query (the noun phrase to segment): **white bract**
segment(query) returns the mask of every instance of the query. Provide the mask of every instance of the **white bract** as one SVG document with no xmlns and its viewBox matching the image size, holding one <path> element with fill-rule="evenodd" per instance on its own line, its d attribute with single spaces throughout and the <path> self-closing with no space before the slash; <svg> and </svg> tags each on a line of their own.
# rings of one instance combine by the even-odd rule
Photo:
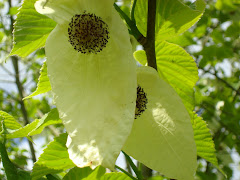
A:
<svg viewBox="0 0 240 180">
<path fill-rule="evenodd" d="M 138 93 L 136 109 L 136 116 L 131 133 L 126 142 L 123 149 L 127 154 L 138 160 L 150 168 L 160 172 L 170 178 L 181 180 L 192 180 L 197 167 L 197 154 L 193 131 L 189 115 L 180 98 L 171 86 L 161 79 L 160 78 L 156 70 L 150 67 L 145 66 L 137 69 L 137 73 Z"/>
<path fill-rule="evenodd" d="M 99 165 L 113 169 L 116 160 L 125 141 L 130 133 L 134 119 L 136 95 L 136 66 L 132 56 L 130 40 L 128 31 L 121 19 L 113 7 L 113 0 L 38 0 L 35 5 L 37 11 L 48 16 L 58 23 L 47 39 L 45 48 L 47 58 L 48 74 L 54 96 L 54 100 L 69 136 L 67 144 L 70 159 L 79 167 L 89 166 L 93 168 Z"/>
</svg>

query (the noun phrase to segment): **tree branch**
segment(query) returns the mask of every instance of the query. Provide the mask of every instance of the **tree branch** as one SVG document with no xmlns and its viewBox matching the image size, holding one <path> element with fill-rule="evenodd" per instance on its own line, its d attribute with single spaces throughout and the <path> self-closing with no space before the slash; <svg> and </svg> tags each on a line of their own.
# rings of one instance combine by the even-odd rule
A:
<svg viewBox="0 0 240 180">
<path fill-rule="evenodd" d="M 147 28 L 147 32 L 146 43 L 143 44 L 143 46 L 147 56 L 148 66 L 152 67 L 157 70 L 156 60 L 155 45 L 155 29 L 156 11 L 156 0 L 148 0 L 148 13 Z"/>
<path fill-rule="evenodd" d="M 12 76 L 16 76 L 11 72 L 6 68 L 6 67 L 1 64 L 0 63 L 1 68 L 6 72 L 8 73 L 8 75 Z M 9 52 L 8 51 L 8 53 L 9 53 Z"/>
<path fill-rule="evenodd" d="M 21 109 L 24 120 L 24 124 L 26 125 L 30 123 L 29 122 L 27 111 L 25 105 L 23 101 L 23 92 L 24 90 L 22 85 L 20 81 L 19 69 L 18 62 L 18 58 L 14 56 L 11 57 L 11 58 L 15 73 L 15 81 L 18 91 L 20 98 L 19 102 L 20 104 Z M 29 145 L 31 153 L 33 163 L 34 162 L 36 162 L 36 159 L 35 150 L 32 142 L 28 140 Z M 13 29 L 13 25 L 14 21 L 12 16 L 10 16 L 10 30 L 12 33 Z M 9 7 L 9 11 L 12 6 L 11 0 L 8 0 Z"/>
<path fill-rule="evenodd" d="M 240 89 L 237 89 L 235 88 L 229 83 L 225 80 L 221 78 L 218 76 L 216 71 L 213 72 L 215 73 L 213 73 L 208 70 L 202 69 L 205 73 L 208 73 L 215 76 L 218 80 L 225 84 L 228 88 L 232 89 L 236 94 L 240 96 Z"/>
<path fill-rule="evenodd" d="M 147 27 L 147 36 L 145 40 L 142 44 L 146 53 L 147 58 L 148 66 L 152 67 L 157 70 L 156 58 L 155 47 L 155 29 L 156 11 L 156 0 L 148 0 L 148 8 Z M 144 177 L 144 178 L 148 178 L 152 176 L 152 169 L 151 169 L 144 165 L 142 165 L 142 173 Z"/>
<path fill-rule="evenodd" d="M 18 58 L 16 57 L 11 57 L 12 62 L 15 72 L 15 81 L 18 91 L 20 97 L 20 101 L 19 101 L 21 108 L 22 113 L 24 120 L 24 125 L 26 125 L 30 123 L 29 120 L 28 115 L 23 99 L 24 98 L 23 95 L 23 87 L 20 81 L 18 65 Z M 28 140 L 29 145 L 31 152 L 33 162 L 36 162 L 35 150 L 33 145 L 32 142 Z"/>
</svg>

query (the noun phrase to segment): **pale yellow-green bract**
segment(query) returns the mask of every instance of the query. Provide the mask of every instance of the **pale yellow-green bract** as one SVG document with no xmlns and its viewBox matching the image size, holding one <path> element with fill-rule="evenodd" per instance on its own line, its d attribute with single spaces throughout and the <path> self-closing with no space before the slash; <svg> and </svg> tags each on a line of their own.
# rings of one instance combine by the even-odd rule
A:
<svg viewBox="0 0 240 180">
<path fill-rule="evenodd" d="M 150 168 L 160 172 L 170 178 L 181 180 L 192 180 L 197 167 L 197 154 L 193 131 L 189 115 L 180 98 L 170 85 L 160 78 L 156 70 L 150 67 L 144 66 L 137 69 L 137 83 L 144 91 L 148 100 L 146 107 L 147 108 L 134 122 L 132 131 L 125 144 L 123 150 L 129 155 L 138 160 Z"/>
<path fill-rule="evenodd" d="M 135 113 L 136 89 L 137 85 L 136 78 L 136 65 L 132 56 L 130 40 L 127 29 L 119 16 L 113 7 L 113 0 L 40 0 L 36 2 L 35 7 L 39 13 L 47 15 L 58 23 L 47 39 L 45 48 L 47 58 L 48 74 L 54 96 L 54 100 L 69 136 L 67 144 L 70 159 L 79 167 L 89 166 L 93 168 L 99 165 L 113 169 L 116 160 L 125 141 L 130 133 L 134 119 Z M 92 13 L 99 17 L 108 25 L 109 31 L 109 38 L 105 48 L 101 52 L 97 53 L 84 54 L 75 50 L 69 42 L 68 31 L 68 27 L 72 17 L 76 14 L 82 14 L 85 13 Z"/>
</svg>

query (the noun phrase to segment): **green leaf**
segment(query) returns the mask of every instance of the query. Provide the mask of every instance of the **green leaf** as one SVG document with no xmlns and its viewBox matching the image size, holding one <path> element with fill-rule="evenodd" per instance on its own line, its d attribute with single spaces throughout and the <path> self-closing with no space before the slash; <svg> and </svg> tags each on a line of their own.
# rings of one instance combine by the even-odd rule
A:
<svg viewBox="0 0 240 180">
<path fill-rule="evenodd" d="M 147 180 L 165 180 L 167 178 L 159 176 L 154 176 L 156 177 L 151 177 Z"/>
<path fill-rule="evenodd" d="M 0 151 L 1 159 L 6 175 L 8 180 L 14 180 L 18 179 L 18 177 L 17 170 L 15 166 L 10 160 L 8 156 L 6 148 L 4 143 L 0 142 Z"/>
<path fill-rule="evenodd" d="M 197 148 L 197 155 L 211 163 L 216 166 L 219 170 L 221 172 L 222 172 L 224 176 L 226 174 L 219 168 L 218 163 L 215 152 L 215 147 L 214 143 L 212 139 L 212 136 L 209 129 L 208 128 L 206 122 L 200 117 L 196 114 L 194 113 L 192 121 L 192 124 L 194 132 L 194 138 Z"/>
<path fill-rule="evenodd" d="M 18 180 L 31 180 L 31 178 L 30 173 L 22 170 L 18 170 Z"/>
<path fill-rule="evenodd" d="M 198 80 L 198 69 L 196 64 L 194 60 L 184 49 L 177 45 L 163 41 L 164 42 L 157 41 L 156 44 L 156 49 L 157 65 L 159 72 L 160 77 L 161 77 L 167 81 L 175 90 L 181 98 L 185 106 L 190 113 L 193 109 L 194 103 L 194 92 L 193 88 Z"/>
<path fill-rule="evenodd" d="M 62 134 L 58 137 L 54 138 L 54 140 L 48 144 L 48 145 L 44 150 L 44 151 L 40 156 L 37 162 L 34 164 L 32 174 L 31 173 L 32 178 L 36 179 L 43 176 L 47 174 L 56 173 L 60 171 L 65 170 L 71 168 L 75 166 L 71 160 L 69 159 L 69 155 L 66 146 L 67 134 L 65 133 L 63 134 Z"/>
<path fill-rule="evenodd" d="M 27 56 L 34 51 L 38 49 L 43 47 L 47 38 L 49 34 L 57 24 L 54 21 L 47 17 L 36 12 L 35 7 L 34 9 L 34 4 L 36 0 L 24 0 L 21 8 L 18 14 L 16 19 L 16 23 L 14 25 L 14 33 L 13 31 L 14 39 L 14 45 L 10 55 L 17 55 L 22 57 L 26 57 Z"/>
<path fill-rule="evenodd" d="M 75 180 L 86 178 L 94 171 L 89 167 L 81 168 L 75 167 L 73 168 L 64 176 L 63 180 L 72 180 L 77 179 Z"/>
<path fill-rule="evenodd" d="M 176 44 L 182 47 L 184 47 L 195 44 L 197 43 L 193 40 L 193 34 L 191 32 L 187 31 L 185 33 L 179 36 L 177 36 L 168 40 L 168 42 Z"/>
<path fill-rule="evenodd" d="M 26 137 L 28 136 L 28 133 L 35 129 L 38 123 L 39 123 L 39 119 L 36 120 L 32 122 L 33 123 L 28 124 L 25 126 L 20 128 L 13 132 L 6 135 L 6 138 L 9 139 L 15 138 Z"/>
<path fill-rule="evenodd" d="M 93 170 L 89 168 L 91 167 L 80 168 L 76 167 L 72 169 L 64 176 L 63 180 L 77 180 L 81 179 L 88 180 L 96 180 L 101 178 L 105 173 L 105 168 L 104 168 L 100 166 L 98 166 L 93 172 Z"/>
<path fill-rule="evenodd" d="M 18 7 L 11 7 L 9 11 L 9 14 L 12 16 L 17 14 L 18 12 Z"/>
<path fill-rule="evenodd" d="M 216 9 L 220 10 L 224 10 L 230 12 L 236 10 L 238 7 L 235 5 L 234 4 L 233 0 L 217 0 L 216 4 L 215 5 Z"/>
<path fill-rule="evenodd" d="M 196 0 L 195 5 L 196 9 L 192 9 L 184 4 L 177 0 L 157 0 L 157 4 L 156 23 L 156 37 L 161 40 L 166 40 L 178 35 L 189 29 L 192 26 L 199 20 L 203 13 L 205 7 L 205 3 L 204 0 Z M 136 6 L 135 13 L 135 17 L 138 29 L 146 38 L 147 26 L 147 11 L 148 7 L 147 2 L 149 1 L 143 0 L 138 0 Z"/>
<path fill-rule="evenodd" d="M 27 135 L 32 136 L 37 134 L 40 134 L 46 126 L 57 124 L 61 124 L 62 122 L 63 121 L 59 118 L 59 114 L 57 109 L 55 108 L 53 109 L 48 113 L 41 118 L 36 128 Z"/>
<path fill-rule="evenodd" d="M 1 42 L 5 35 L 4 33 L 0 31 L 0 42 Z"/>
<path fill-rule="evenodd" d="M 156 43 L 156 55 L 158 68 L 160 76 L 167 80 L 170 85 L 172 85 L 175 90 L 181 98 L 190 115 L 194 132 L 194 137 L 197 147 L 197 152 L 199 156 L 205 159 L 218 167 L 218 165 L 215 153 L 214 144 L 209 130 L 206 126 L 205 122 L 199 117 L 197 115 L 193 115 L 192 113 L 194 102 L 194 92 L 193 88 L 196 83 L 198 79 L 198 73 L 196 64 L 191 56 L 180 47 L 174 44 L 168 43 L 163 41 L 163 42 Z M 134 55 L 135 59 L 140 57 L 145 59 L 146 62 L 146 56 L 145 51 L 141 50 L 135 52 Z M 145 60 L 141 59 L 141 62 Z"/>
<path fill-rule="evenodd" d="M 17 129 L 22 128 L 22 126 L 13 118 L 15 117 L 13 117 L 7 113 L 3 111 L 0 111 L 0 135 L 1 133 L 2 135 L 3 131 L 2 127 L 4 126 L 6 128 L 4 129 L 8 131 L 7 132 L 3 132 L 5 133 L 10 133 Z"/>
<path fill-rule="evenodd" d="M 63 180 L 80 180 L 78 179 L 85 180 L 131 180 L 131 178 L 126 175 L 122 173 L 118 173 L 112 172 L 114 173 L 109 173 L 105 174 L 105 168 L 98 166 L 94 171 L 89 167 L 81 168 L 75 167 L 68 172 L 64 177 Z"/>
<path fill-rule="evenodd" d="M 215 146 L 210 132 L 205 121 L 200 117 L 196 114 L 195 113 L 194 118 L 192 121 L 194 132 L 194 138 L 197 145 L 197 152 L 199 156 L 205 159 L 213 164 L 217 166 L 218 164 L 217 159 L 215 153 Z"/>
<path fill-rule="evenodd" d="M 48 180 L 60 180 L 60 178 L 58 178 L 51 174 L 47 174 L 46 176 Z"/>
<path fill-rule="evenodd" d="M 25 126 L 18 129 L 11 133 L 6 135 L 6 138 L 10 139 L 11 138 L 17 138 L 30 136 L 38 134 L 40 134 L 46 126 L 55 124 L 59 124 L 62 123 L 61 119 L 59 119 L 59 115 L 57 109 L 55 108 L 56 109 L 52 109 L 48 114 L 44 115 L 41 119 L 37 119 L 35 120 L 31 123 Z"/>
<path fill-rule="evenodd" d="M 45 93 L 51 90 L 51 87 L 49 79 L 47 75 L 47 66 L 46 61 L 45 61 L 42 66 L 40 70 L 40 75 L 38 80 L 37 89 L 30 95 L 24 98 L 23 100 L 33 97 L 37 95 Z"/>
<path fill-rule="evenodd" d="M 102 180 L 131 180 L 131 178 L 125 174 L 121 173 L 117 173 L 113 172 L 112 173 L 108 173 L 104 175 L 101 179 Z"/>
<path fill-rule="evenodd" d="M 119 7 L 118 6 L 115 2 L 114 5 L 114 6 L 116 10 L 119 14 L 125 21 L 128 26 L 130 33 L 131 34 L 137 39 L 139 39 L 141 37 L 141 33 L 139 31 L 136 26 L 136 24 L 133 20 L 133 19 L 131 20 L 125 12 Z M 133 9 L 134 11 L 135 7 L 134 9 L 135 5 L 135 3 Z"/>
<path fill-rule="evenodd" d="M 175 90 L 181 98 L 183 102 L 189 113 L 191 113 L 193 109 L 194 101 L 194 92 L 193 88 L 198 80 L 198 69 L 196 64 L 194 60 L 184 49 L 177 45 L 163 41 L 156 41 L 156 57 L 158 70 L 160 77 L 169 83 Z M 134 53 L 134 58 L 140 58 L 142 59 L 137 59 L 139 63 L 147 61 L 147 58 L 144 50 L 139 50 Z"/>
<path fill-rule="evenodd" d="M 147 65 L 147 61 L 146 52 L 143 50 L 137 50 L 139 51 L 135 51 L 133 54 L 134 58 L 141 64 L 144 66 Z"/>
<path fill-rule="evenodd" d="M 38 180 L 43 176 L 49 174 L 53 174 L 61 172 L 63 170 L 60 170 L 52 169 L 42 165 L 39 165 L 35 163 L 31 174 L 32 180 Z"/>
</svg>

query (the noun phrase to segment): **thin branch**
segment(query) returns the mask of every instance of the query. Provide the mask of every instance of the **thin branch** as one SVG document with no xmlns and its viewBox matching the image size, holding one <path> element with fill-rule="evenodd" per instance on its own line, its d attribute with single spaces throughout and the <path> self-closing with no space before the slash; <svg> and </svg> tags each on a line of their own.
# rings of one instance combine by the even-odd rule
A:
<svg viewBox="0 0 240 180">
<path fill-rule="evenodd" d="M 4 66 L 1 64 L 0 63 L 1 68 L 6 72 L 8 73 L 8 75 L 16 77 L 15 76 L 12 72 L 11 72 Z"/>
<path fill-rule="evenodd" d="M 24 103 L 22 99 L 23 99 L 23 92 L 24 90 L 22 85 L 20 81 L 19 71 L 18 58 L 14 56 L 11 57 L 11 58 L 15 73 L 15 81 L 18 91 L 20 97 L 20 101 L 19 101 L 22 113 L 24 119 L 24 123 L 25 125 L 29 124 L 30 120 L 29 122 L 27 111 Z M 34 162 L 36 162 L 36 159 L 35 150 L 32 142 L 28 140 L 28 142 L 30 149 L 33 163 Z M 14 21 L 12 16 L 10 16 L 10 27 L 11 33 L 13 30 L 13 25 Z M 8 0 L 9 7 L 9 11 L 12 6 L 11 0 Z"/>
<path fill-rule="evenodd" d="M 21 110 L 23 115 L 24 120 L 24 124 L 26 125 L 30 123 L 29 119 L 28 118 L 28 114 L 23 100 L 24 96 L 23 98 L 23 92 L 24 90 L 22 85 L 20 81 L 18 66 L 18 58 L 14 56 L 15 57 L 11 57 L 12 63 L 15 71 L 16 77 L 15 79 L 17 88 L 19 93 L 20 99 Z M 28 140 L 28 141 L 30 148 L 33 162 L 36 162 L 36 157 L 34 147 L 32 142 Z"/>
<path fill-rule="evenodd" d="M 225 84 L 227 87 L 231 89 L 235 92 L 236 92 L 236 94 L 240 96 L 240 90 L 235 88 L 229 83 L 225 80 L 221 78 L 218 76 L 216 71 L 213 72 L 215 73 L 213 73 L 208 70 L 202 69 L 205 73 L 208 73 L 215 76 L 218 80 Z"/>
<path fill-rule="evenodd" d="M 114 3 L 114 7 L 118 12 L 120 15 L 126 22 L 130 30 L 130 32 L 139 42 L 143 40 L 141 39 L 144 38 L 143 36 L 138 29 L 134 21 L 131 20 L 121 9 L 116 3 Z"/>
<path fill-rule="evenodd" d="M 220 120 L 216 121 L 219 123 L 221 127 L 223 127 L 230 132 L 232 132 L 237 138 L 239 136 L 238 133 L 235 132 L 231 127 L 231 126 L 226 125 Z M 203 105 L 203 108 L 210 114 L 215 117 L 215 114 L 210 110 L 209 109 L 207 106 Z"/>
<path fill-rule="evenodd" d="M 3 83 L 15 83 L 15 82 L 10 80 L 0 79 L 0 82 Z"/>
<path fill-rule="evenodd" d="M 136 24 L 135 17 L 135 9 L 137 2 L 137 0 L 133 0 L 132 8 L 131 13 L 131 19 L 134 23 L 135 24 Z"/>
</svg>

